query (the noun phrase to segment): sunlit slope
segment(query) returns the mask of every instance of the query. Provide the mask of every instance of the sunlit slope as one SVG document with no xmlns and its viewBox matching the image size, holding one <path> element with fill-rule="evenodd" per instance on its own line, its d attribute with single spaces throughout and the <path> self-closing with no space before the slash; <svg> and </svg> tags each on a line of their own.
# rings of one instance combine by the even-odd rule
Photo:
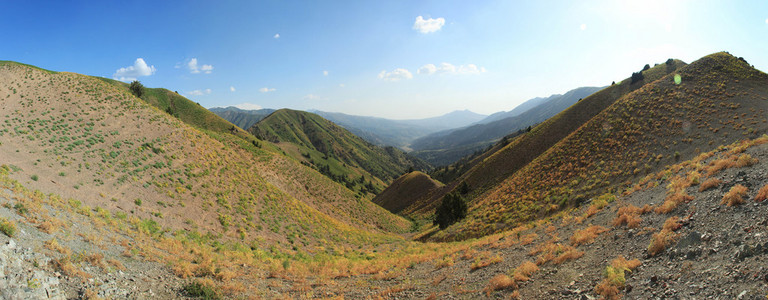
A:
<svg viewBox="0 0 768 300">
<path fill-rule="evenodd" d="M 678 160 L 691 158 L 699 152 L 708 151 L 720 145 L 747 138 L 753 138 L 767 132 L 765 112 L 768 107 L 768 76 L 727 53 L 717 53 L 705 57 L 624 96 L 500 183 L 478 196 L 471 202 L 469 216 L 465 221 L 450 228 L 437 238 L 452 238 L 486 234 L 525 221 L 541 217 L 570 205 L 574 205 L 604 192 L 624 188 L 632 180 L 640 178 Z M 534 138 L 556 123 L 547 121 L 529 134 Z M 468 182 L 477 184 L 486 175 L 470 175 Z M 518 143 L 532 143 L 520 137 L 507 147 L 514 147 Z M 677 73 L 681 83 L 674 83 Z M 566 116 L 567 111 L 555 118 Z"/>
<path fill-rule="evenodd" d="M 642 72 L 645 78 L 634 83 L 628 78 L 594 93 L 554 116 L 532 128 L 531 132 L 511 135 L 505 138 L 482 154 L 472 157 L 468 157 L 442 169 L 436 170 L 436 177 L 455 178 L 430 199 L 406 210 L 411 211 L 413 217 L 424 217 L 432 214 L 443 196 L 451 191 L 461 183 L 466 181 L 475 196 L 492 187 L 532 161 L 556 143 L 568 135 L 612 104 L 621 97 L 672 72 L 686 63 L 678 60 L 670 60 L 669 63 L 661 64 Z"/>
<path fill-rule="evenodd" d="M 390 182 L 411 168 L 418 169 L 427 169 L 426 163 L 411 157 L 400 150 L 390 147 L 383 148 L 372 144 L 360 138 L 343 128 L 313 113 L 284 109 L 280 109 L 257 123 L 248 130 L 258 138 L 276 143 L 282 147 L 286 153 L 355 191 L 362 194 L 379 192 Z"/>
<path fill-rule="evenodd" d="M 429 177 L 430 176 L 419 171 L 415 171 L 403 175 L 390 184 L 387 188 L 375 197 L 372 201 L 377 204 L 394 213 L 399 213 L 404 209 L 415 203 L 422 201 L 443 186 L 443 184 Z"/>
<path fill-rule="evenodd" d="M 353 193 L 292 159 L 273 152 L 269 143 L 260 143 L 247 134 L 230 135 L 231 124 L 220 118 L 195 118 L 195 112 L 206 113 L 188 104 L 193 102 L 175 94 L 152 95 L 159 90 L 150 90 L 147 98 L 175 99 L 177 118 L 131 95 L 124 86 L 105 83 L 101 79 L 70 73 L 52 73 L 15 63 L 0 63 L 0 136 L 0 160 L 12 168 L 11 177 L 45 193 L 53 193 L 82 200 L 84 205 L 103 208 L 154 221 L 170 228 L 207 232 L 229 239 L 238 239 L 248 242 L 257 240 L 263 246 L 278 244 L 347 242 L 356 243 L 389 237 L 375 232 L 406 230 L 411 224 L 368 201 L 357 199 Z M 198 127 L 192 127 L 181 121 L 188 118 Z"/>
</svg>

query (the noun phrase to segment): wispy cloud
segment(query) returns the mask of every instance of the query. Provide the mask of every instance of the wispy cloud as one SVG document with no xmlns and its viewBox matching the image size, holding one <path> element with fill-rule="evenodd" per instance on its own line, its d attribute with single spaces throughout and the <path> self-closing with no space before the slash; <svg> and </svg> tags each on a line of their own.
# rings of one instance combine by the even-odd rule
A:
<svg viewBox="0 0 768 300">
<path fill-rule="evenodd" d="M 441 17 L 435 19 L 433 18 L 425 19 L 421 16 L 418 16 L 415 21 L 412 28 L 424 34 L 435 32 L 441 29 L 445 24 L 445 19 Z"/>
<path fill-rule="evenodd" d="M 378 78 L 381 79 L 391 81 L 398 81 L 402 79 L 412 79 L 413 77 L 412 73 L 406 69 L 400 68 L 398 68 L 390 72 L 385 71 L 381 71 L 378 75 Z"/>
<path fill-rule="evenodd" d="M 250 103 L 240 103 L 232 106 L 245 110 L 257 110 L 262 108 L 262 106 L 256 104 Z"/>
<path fill-rule="evenodd" d="M 211 94 L 212 90 L 210 89 L 207 89 L 203 90 L 194 90 L 187 93 L 188 95 L 195 96 L 199 96 L 209 94 Z"/>
<path fill-rule="evenodd" d="M 457 67 L 449 63 L 443 62 L 437 66 L 433 64 L 427 64 L 419 68 L 417 71 L 418 74 L 430 75 L 433 74 L 477 74 L 486 72 L 486 69 L 483 67 L 479 67 L 475 64 L 471 64 L 461 65 Z"/>
<path fill-rule="evenodd" d="M 230 86 L 229 88 L 231 92 L 235 92 L 236 90 L 234 86 Z"/>
<path fill-rule="evenodd" d="M 265 93 L 269 92 L 273 92 L 277 90 L 274 88 L 273 88 L 264 87 L 259 89 L 259 92 Z"/>
<path fill-rule="evenodd" d="M 190 71 L 190 73 L 197 74 L 202 72 L 206 74 L 210 74 L 212 71 L 214 67 L 211 65 L 204 64 L 200 66 L 198 66 L 198 62 L 197 58 L 191 58 L 187 64 L 187 66 Z"/>
<path fill-rule="evenodd" d="M 144 76 L 149 76 L 155 73 L 156 69 L 153 65 L 147 65 L 143 58 L 137 58 L 133 65 L 118 69 L 113 75 L 113 79 L 126 82 L 135 80 L 139 77 Z"/>
<path fill-rule="evenodd" d="M 329 72 L 327 70 L 323 70 L 323 74 L 324 76 L 328 76 Z"/>
<path fill-rule="evenodd" d="M 313 94 L 308 94 L 303 97 L 304 100 L 315 100 L 319 98 L 317 95 Z"/>
<path fill-rule="evenodd" d="M 279 39 L 280 38 L 280 34 L 278 33 L 274 35 L 273 38 L 275 39 Z"/>
</svg>

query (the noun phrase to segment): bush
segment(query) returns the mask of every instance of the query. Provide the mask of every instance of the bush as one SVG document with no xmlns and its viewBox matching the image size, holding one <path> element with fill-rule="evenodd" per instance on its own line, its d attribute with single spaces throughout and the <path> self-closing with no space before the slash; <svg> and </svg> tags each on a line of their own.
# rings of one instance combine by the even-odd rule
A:
<svg viewBox="0 0 768 300">
<path fill-rule="evenodd" d="M 4 218 L 0 217 L 0 232 L 2 232 L 9 237 L 13 237 L 15 233 L 16 229 L 16 227 L 14 223 Z"/>
<path fill-rule="evenodd" d="M 439 229 L 444 229 L 462 219 L 466 217 L 467 211 L 467 205 L 464 200 L 459 194 L 452 193 L 445 196 L 436 211 L 435 219 L 433 223 L 439 225 Z"/>
<path fill-rule="evenodd" d="M 195 282 L 196 283 L 191 283 L 184 286 L 183 290 L 186 295 L 192 298 L 199 299 L 208 299 L 212 300 L 215 299 L 220 299 L 217 293 L 210 287 L 201 283 Z"/>
<path fill-rule="evenodd" d="M 138 80 L 134 80 L 134 81 L 130 83 L 130 87 L 129 88 L 132 93 L 137 97 L 141 98 L 141 97 L 144 93 L 144 87 Z"/>
<path fill-rule="evenodd" d="M 744 203 L 743 197 L 747 194 L 748 188 L 740 184 L 737 184 L 730 189 L 723 197 L 720 204 L 724 204 L 730 207 Z"/>
<path fill-rule="evenodd" d="M 642 71 L 645 71 L 650 69 L 651 68 L 649 64 L 647 64 L 643 67 Z"/>
<path fill-rule="evenodd" d="M 644 79 L 642 72 L 633 72 L 631 76 L 631 84 L 632 84 L 639 81 Z"/>
<path fill-rule="evenodd" d="M 32 175 L 31 178 L 33 181 L 38 181 L 39 179 L 38 175 Z"/>
</svg>

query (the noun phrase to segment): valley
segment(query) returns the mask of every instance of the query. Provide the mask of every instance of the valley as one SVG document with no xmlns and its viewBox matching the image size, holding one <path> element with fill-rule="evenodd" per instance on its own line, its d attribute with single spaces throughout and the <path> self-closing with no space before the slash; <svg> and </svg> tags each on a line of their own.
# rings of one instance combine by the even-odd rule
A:
<svg viewBox="0 0 768 300">
<path fill-rule="evenodd" d="M 750 66 L 745 60 L 720 51 L 689 63 L 671 59 L 615 84 L 571 97 L 566 107 L 456 163 L 435 167 L 392 146 L 381 147 L 314 113 L 288 109 L 270 110 L 238 126 L 173 91 L 146 87 L 138 95 L 124 82 L 72 73 L 56 72 L 9 61 L 0 62 L 0 187 L 0 296 L 19 295 L 28 298 L 349 298 L 504 298 L 541 299 L 705 297 L 760 298 L 766 295 L 768 272 L 761 262 L 768 257 L 767 144 L 768 75 Z M 466 212 L 445 226 L 435 224 L 435 214 L 450 195 L 466 204 Z M 540 109 L 548 102 L 542 102 L 512 118 Z M 478 116 L 472 115 L 459 123 L 478 123 Z"/>
</svg>

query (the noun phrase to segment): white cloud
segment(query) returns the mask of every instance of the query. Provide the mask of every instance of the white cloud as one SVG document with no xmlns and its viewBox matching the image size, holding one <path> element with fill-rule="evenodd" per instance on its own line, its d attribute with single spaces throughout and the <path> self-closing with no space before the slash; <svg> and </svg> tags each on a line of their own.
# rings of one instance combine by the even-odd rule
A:
<svg viewBox="0 0 768 300">
<path fill-rule="evenodd" d="M 380 79 L 392 81 L 398 81 L 402 79 L 412 79 L 413 77 L 412 73 L 406 69 L 401 68 L 397 68 L 391 72 L 382 71 L 378 74 L 378 78 Z"/>
<path fill-rule="evenodd" d="M 231 92 L 235 92 L 236 90 L 234 86 L 230 86 L 229 88 Z"/>
<path fill-rule="evenodd" d="M 768 24 L 768 17 L 765 21 L 766 24 Z"/>
<path fill-rule="evenodd" d="M 428 64 L 419 68 L 417 71 L 418 74 L 432 74 L 436 72 L 437 71 L 437 67 L 433 64 Z"/>
<path fill-rule="evenodd" d="M 421 16 L 418 16 L 414 22 L 413 29 L 417 30 L 422 33 L 426 34 L 427 33 L 431 33 L 440 30 L 445 23 L 445 19 L 441 17 L 442 18 L 432 19 L 434 18 L 425 19 Z"/>
<path fill-rule="evenodd" d="M 486 72 L 486 69 L 483 67 L 478 67 L 477 65 L 473 64 L 469 64 L 465 65 L 461 65 L 458 69 L 458 73 L 461 74 L 477 74 Z"/>
<path fill-rule="evenodd" d="M 250 103 L 240 103 L 232 106 L 245 110 L 257 110 L 263 108 L 259 105 Z"/>
<path fill-rule="evenodd" d="M 486 72 L 486 69 L 483 67 L 479 67 L 474 64 L 461 65 L 457 67 L 449 63 L 443 62 L 438 66 L 431 64 L 427 64 L 419 68 L 417 72 L 419 74 L 431 75 L 432 74 L 477 74 Z"/>
<path fill-rule="evenodd" d="M 201 72 L 201 71 L 205 73 L 206 74 L 210 74 L 212 71 L 214 67 L 212 65 L 208 65 L 204 64 L 202 66 L 198 67 L 198 62 L 197 58 L 193 58 L 187 63 L 188 69 L 189 69 L 191 73 L 196 74 Z"/>
<path fill-rule="evenodd" d="M 329 72 L 327 70 L 323 70 L 323 74 L 324 76 L 328 76 Z"/>
<path fill-rule="evenodd" d="M 340 86 L 338 87 L 344 88 L 345 86 L 346 85 L 342 83 L 338 85 Z"/>
<path fill-rule="evenodd" d="M 126 67 L 118 69 L 113 75 L 113 79 L 126 82 L 135 80 L 141 76 L 149 76 L 155 73 L 156 70 L 154 66 L 148 66 L 145 61 L 141 58 L 137 58 L 133 65 Z"/>
<path fill-rule="evenodd" d="M 212 90 L 210 89 L 207 89 L 203 90 L 194 90 L 187 93 L 188 95 L 195 96 L 199 96 L 209 94 L 211 94 Z"/>
<path fill-rule="evenodd" d="M 581 24 L 580 26 L 580 30 L 585 30 L 587 29 L 587 25 L 585 24 Z"/>
<path fill-rule="evenodd" d="M 264 88 L 260 88 L 259 91 L 260 92 L 264 93 L 276 91 L 276 89 L 275 88 L 271 88 L 263 87 Z"/>
<path fill-rule="evenodd" d="M 280 38 L 280 34 L 275 34 L 273 37 L 273 38 L 278 39 Z"/>
</svg>

